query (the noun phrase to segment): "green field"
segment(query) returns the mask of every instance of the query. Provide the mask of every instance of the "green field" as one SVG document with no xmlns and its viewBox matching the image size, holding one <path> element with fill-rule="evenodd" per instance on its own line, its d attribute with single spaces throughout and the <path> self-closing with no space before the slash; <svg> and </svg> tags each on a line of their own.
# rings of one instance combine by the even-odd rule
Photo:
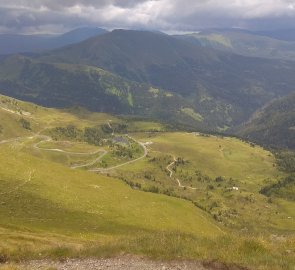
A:
<svg viewBox="0 0 295 270">
<path fill-rule="evenodd" d="M 153 190 L 157 192 L 188 199 L 212 215 L 216 220 L 230 228 L 249 230 L 256 233 L 283 232 L 294 232 L 294 218 L 286 219 L 291 214 L 283 210 L 275 203 L 270 203 L 268 198 L 258 193 L 260 189 L 268 183 L 281 179 L 285 174 L 277 169 L 273 155 L 259 146 L 254 147 L 237 139 L 212 136 L 203 136 L 192 133 L 156 133 L 154 134 L 136 134 L 140 140 L 150 142 L 148 158 L 133 165 L 129 165 L 121 168 L 117 175 L 123 175 L 124 179 L 131 181 L 134 186 L 137 182 L 145 190 Z M 175 157 L 181 161 L 174 168 L 174 176 L 170 177 L 166 166 L 171 163 Z M 178 179 L 183 187 L 179 187 L 176 177 Z M 235 186 L 239 190 L 232 190 Z M 294 202 L 289 203 L 295 207 Z"/>
<path fill-rule="evenodd" d="M 1 128 L 0 139 L 0 259 L 4 261 L 21 259 L 107 256 L 128 253 L 168 259 L 183 258 L 205 260 L 217 260 L 227 263 L 235 263 L 257 269 L 291 269 L 295 262 L 294 250 L 295 202 L 275 197 L 269 198 L 259 193 L 261 188 L 286 176 L 277 166 L 273 155 L 259 146 L 254 146 L 236 139 L 181 132 L 165 132 L 166 127 L 159 123 L 119 118 L 105 114 L 92 113 L 79 109 L 65 111 L 39 107 L 33 104 L 17 101 L 1 96 L 0 121 Z M 70 166 L 92 163 L 94 164 L 75 169 Z M 104 169 L 96 173 L 88 171 L 90 169 Z M 148 151 L 145 157 L 145 146 Z M 126 129 L 130 137 L 126 136 Z"/>
</svg>

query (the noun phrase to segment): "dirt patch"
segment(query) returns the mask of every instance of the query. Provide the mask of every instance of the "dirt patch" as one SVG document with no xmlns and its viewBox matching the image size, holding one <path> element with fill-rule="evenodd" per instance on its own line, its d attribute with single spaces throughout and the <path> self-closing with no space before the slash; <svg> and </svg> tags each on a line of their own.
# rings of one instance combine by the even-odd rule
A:
<svg viewBox="0 0 295 270">
<path fill-rule="evenodd" d="M 234 264 L 227 264 L 216 261 L 207 261 L 202 263 L 203 267 L 205 267 L 205 269 L 216 270 L 250 270 L 250 269 L 245 267 Z"/>
<path fill-rule="evenodd" d="M 4 254 L 0 254 L 0 265 L 6 263 L 8 259 L 6 255 Z"/>
<path fill-rule="evenodd" d="M 103 269 L 112 270 L 180 270 L 248 270 L 250 269 L 235 265 L 228 265 L 215 261 L 210 261 L 201 263 L 197 261 L 155 261 L 149 260 L 145 258 L 129 256 L 122 257 L 115 258 L 97 259 L 69 259 L 61 261 L 39 260 L 25 262 L 15 265 L 21 269 L 28 270 L 52 269 L 57 270 L 105 270 Z"/>
</svg>

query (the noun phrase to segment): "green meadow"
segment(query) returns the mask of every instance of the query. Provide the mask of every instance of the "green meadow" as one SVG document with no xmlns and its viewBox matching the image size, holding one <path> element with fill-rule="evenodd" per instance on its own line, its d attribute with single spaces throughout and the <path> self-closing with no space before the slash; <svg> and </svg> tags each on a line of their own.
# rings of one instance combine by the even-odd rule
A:
<svg viewBox="0 0 295 270">
<path fill-rule="evenodd" d="M 262 187 L 286 177 L 287 173 L 280 171 L 272 154 L 259 146 L 243 142 L 238 139 L 182 132 L 167 132 L 164 124 L 154 122 L 116 117 L 106 114 L 92 113 L 79 108 L 64 110 L 46 108 L 0 96 L 0 262 L 43 258 L 60 259 L 70 257 L 99 257 L 126 254 L 143 255 L 158 259 L 183 259 L 216 260 L 229 264 L 234 263 L 254 269 L 293 269 L 295 262 L 294 250 L 295 202 L 277 197 L 268 197 L 260 193 Z M 86 165 L 75 169 L 71 165 Z M 95 173 L 88 169 L 99 169 Z"/>
</svg>

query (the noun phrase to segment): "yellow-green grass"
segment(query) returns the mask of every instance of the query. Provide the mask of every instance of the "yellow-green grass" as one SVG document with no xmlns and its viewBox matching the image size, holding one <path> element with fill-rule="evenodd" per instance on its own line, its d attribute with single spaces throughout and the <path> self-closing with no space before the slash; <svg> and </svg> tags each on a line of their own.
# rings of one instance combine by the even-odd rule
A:
<svg viewBox="0 0 295 270">
<path fill-rule="evenodd" d="M 69 125 L 73 125 L 80 129 L 87 127 L 91 127 L 95 126 L 104 125 L 108 123 L 127 123 L 129 131 L 161 131 L 165 130 L 165 126 L 160 123 L 152 121 L 144 121 L 123 119 L 106 113 L 101 113 L 91 112 L 82 108 L 61 109 L 45 108 L 29 102 L 25 102 L 1 95 L 0 96 L 0 113 L 1 117 L 0 124 L 7 125 L 14 125 L 11 129 L 7 128 L 7 130 L 15 130 L 17 126 L 17 132 L 9 134 L 5 137 L 13 136 L 15 134 L 22 134 L 24 131 L 20 129 L 20 125 L 16 125 L 15 124 L 20 118 L 24 118 L 30 122 L 34 132 L 41 131 L 55 127 L 63 127 Z M 1 109 L 1 103 L 4 99 L 6 107 L 15 113 L 8 112 Z M 25 115 L 19 115 L 19 112 L 29 113 L 29 116 Z M 12 117 L 15 121 L 11 121 Z"/>
<path fill-rule="evenodd" d="M 108 153 L 102 157 L 102 159 L 98 162 L 98 166 L 102 167 L 103 168 L 107 168 L 126 163 L 136 159 L 142 156 L 144 152 L 141 146 L 135 142 L 129 140 L 129 145 L 121 145 L 121 147 L 132 154 L 132 157 L 131 157 L 127 155 L 122 155 L 120 151 L 121 150 L 118 150 L 116 145 L 111 147 L 105 147 L 105 150 L 109 152 Z M 95 163 L 94 167 L 97 167 L 97 163 L 96 165 Z"/>
<path fill-rule="evenodd" d="M 0 95 L 0 102 L 5 102 L 5 107 L 12 111 L 0 110 L 0 123 L 1 127 L 0 140 L 22 137 L 35 136 L 37 140 L 21 140 L 21 143 L 15 143 L 14 147 L 21 148 L 22 144 L 26 145 L 25 151 L 37 157 L 42 158 L 61 163 L 68 166 L 85 164 L 95 160 L 103 153 L 101 152 L 94 155 L 85 156 L 68 153 L 63 153 L 56 151 L 50 151 L 44 149 L 49 148 L 58 149 L 71 152 L 91 152 L 99 150 L 100 148 L 83 143 L 75 142 L 42 142 L 35 147 L 32 146 L 43 139 L 39 137 L 36 137 L 36 133 L 45 134 L 47 129 L 58 127 L 64 127 L 68 125 L 73 125 L 80 129 L 87 127 L 91 127 L 99 125 L 105 125 L 108 123 L 122 123 L 125 121 L 105 113 L 93 113 L 81 108 L 62 110 L 41 107 L 32 103 L 24 102 Z M 113 150 L 106 147 L 106 150 L 111 152 L 102 159 L 102 163 L 94 164 L 91 168 L 110 166 L 116 165 L 130 160 L 130 158 L 123 158 L 113 154 Z M 156 122 L 128 121 L 128 127 L 133 130 L 153 130 L 162 128 L 162 125 Z M 19 121 L 22 117 L 31 123 L 31 131 L 22 127 Z M 141 147 L 137 146 L 132 150 L 135 158 L 139 157 L 142 151 Z M 23 112 L 30 115 L 18 115 Z M 137 147 L 139 151 L 135 151 Z"/>
<path fill-rule="evenodd" d="M 99 147 L 82 142 L 59 141 L 42 141 L 38 144 L 38 148 L 45 150 L 54 149 L 58 149 L 69 152 L 76 153 L 86 153 L 84 154 L 90 153 L 90 154 L 100 149 Z"/>
<path fill-rule="evenodd" d="M 58 152 L 50 151 L 46 151 L 38 149 L 32 149 L 31 147 L 24 150 L 22 150 L 38 158 L 62 164 L 68 167 L 77 166 L 81 166 L 87 170 L 88 166 L 84 166 L 81 165 L 90 164 L 91 164 L 97 159 L 104 153 L 103 150 L 102 151 L 95 154 L 85 155 L 80 155 L 70 154 Z M 100 167 L 95 162 L 92 166 L 96 166 Z"/>
<path fill-rule="evenodd" d="M 32 133 L 29 130 L 22 128 L 20 122 L 18 121 L 22 118 L 21 117 L 0 109 L 0 124 L 2 128 L 1 127 L 0 137 L 0 141 L 2 140 L 23 136 L 28 136 Z"/>
<path fill-rule="evenodd" d="M 274 202 L 275 203 L 278 205 L 278 210 L 277 215 L 279 215 L 282 217 L 279 219 L 277 219 L 277 222 L 278 226 L 290 228 L 293 228 L 293 232 L 294 232 L 295 224 L 295 202 L 293 201 L 289 201 L 281 199 L 275 199 Z M 284 213 L 283 215 L 281 214 Z"/>
<path fill-rule="evenodd" d="M 234 138 L 222 138 L 214 136 L 207 137 L 195 135 L 192 133 L 184 133 L 177 132 L 173 133 L 163 133 L 156 134 L 152 137 L 142 134 L 138 136 L 141 140 L 154 142 L 150 147 L 152 151 L 157 151 L 177 157 L 181 157 L 190 161 L 193 170 L 199 170 L 211 177 L 223 176 L 227 178 L 233 178 L 242 182 L 246 182 L 249 187 L 253 185 L 257 190 L 257 185 L 262 184 L 263 180 L 270 178 L 276 178 L 283 175 L 275 166 L 275 158 L 271 153 L 258 146 L 252 147 L 248 144 Z"/>
<path fill-rule="evenodd" d="M 258 146 L 253 147 L 246 143 L 234 138 L 221 138 L 213 136 L 207 137 L 178 132 L 174 133 L 140 134 L 134 135 L 143 142 L 149 141 L 153 143 L 148 146 L 149 154 L 147 158 L 119 169 L 115 175 L 124 178 L 130 183 L 139 183 L 144 190 L 154 186 L 159 188 L 159 192 L 167 193 L 173 196 L 180 196 L 196 202 L 198 206 L 205 209 L 228 227 L 264 234 L 277 233 L 294 233 L 294 219 L 288 219 L 291 211 L 295 212 L 295 204 L 288 201 L 289 210 L 280 206 L 276 201 L 272 202 L 258 191 L 270 181 L 274 181 L 285 175 L 273 166 L 275 162 L 272 154 Z M 166 166 L 173 161 L 173 157 L 180 157 L 190 162 L 178 166 L 172 178 L 170 178 Z M 199 181 L 194 171 L 199 171 L 203 175 L 208 175 L 212 179 Z M 176 177 L 180 180 L 182 185 L 197 189 L 179 188 Z M 222 176 L 225 180 L 218 182 L 214 181 L 217 176 Z M 239 191 L 232 190 L 232 186 L 237 186 Z M 155 157 L 163 160 L 151 162 Z M 192 176 L 192 181 L 188 176 Z"/>
<path fill-rule="evenodd" d="M 177 231 L 188 234 L 213 237 L 221 234 L 220 230 L 207 215 L 187 201 L 133 190 L 122 182 L 111 178 L 82 171 L 75 171 L 53 162 L 39 159 L 25 153 L 17 151 L 12 152 L 10 146 L 2 146 L 0 157 L 1 168 L 0 173 L 1 196 L 0 203 L 0 227 L 15 231 L 28 231 L 41 234 L 59 234 L 74 238 L 76 240 L 82 239 L 97 240 L 107 237 L 125 236 L 158 231 L 172 232 Z M 25 243 L 21 240 L 17 243 L 21 246 Z M 4 248 L 18 248 L 12 245 Z"/>
<path fill-rule="evenodd" d="M 207 191 L 202 183 L 199 191 L 185 190 L 180 195 L 190 196 L 193 201 L 201 199 L 210 202 L 216 199 L 223 209 L 244 206 L 240 211 L 240 216 L 235 217 L 236 222 L 243 222 L 248 230 L 238 236 L 229 226 L 225 228 L 208 214 L 186 200 L 134 190 L 118 179 L 80 170 L 72 170 L 67 166 L 78 161 L 66 154 L 37 149 L 32 146 L 41 139 L 35 137 L 0 145 L 0 255 L 7 259 L 30 258 L 101 256 L 124 253 L 141 254 L 161 258 L 182 258 L 213 259 L 250 266 L 254 269 L 291 269 L 294 264 L 294 219 L 289 219 L 294 209 L 294 203 L 276 199 L 270 204 L 264 196 L 258 194 L 261 185 L 282 175 L 274 165 L 274 158 L 270 153 L 259 147 L 254 148 L 236 139 L 211 137 L 203 137 L 185 133 L 142 133 L 133 135 L 143 142 L 151 142 L 148 157 L 109 173 L 118 176 L 130 176 L 129 180 L 140 180 L 143 184 L 147 181 L 139 174 L 146 170 L 150 170 L 169 187 L 171 183 L 176 192 L 178 187 L 174 179 L 169 178 L 165 168 L 176 156 L 191 161 L 180 168 L 185 172 L 193 172 L 197 169 L 213 178 L 217 176 L 232 177 L 242 188 L 241 192 L 224 194 L 217 188 L 213 191 Z M 79 128 L 101 124 L 105 124 L 110 120 L 120 123 L 121 119 L 104 114 L 92 114 L 80 109 L 64 111 L 39 107 L 33 104 L 18 102 L 23 110 L 31 113 L 30 118 L 0 110 L 0 124 L 4 125 L 5 139 L 20 136 L 34 136 L 34 133 L 48 128 L 73 124 Z M 46 142 L 39 144 L 43 147 L 87 151 L 98 148 L 81 143 Z M 162 170 L 148 161 L 151 157 L 165 157 Z M 32 125 L 32 131 L 26 130 L 20 127 L 18 121 L 22 117 L 28 119 Z M 274 241 L 270 236 L 268 224 L 273 228 L 277 228 L 280 234 Z M 139 130 L 144 127 L 149 130 L 154 124 L 139 122 L 134 124 Z M 255 226 L 263 230 L 262 237 L 251 236 Z M 245 202 L 244 197 L 255 195 L 255 202 Z M 183 176 L 178 170 L 175 176 Z M 85 157 L 80 162 L 91 160 Z M 109 162 L 115 162 L 113 157 Z"/>
<path fill-rule="evenodd" d="M 122 177 L 127 180 L 135 183 L 139 183 L 143 189 L 147 189 L 151 186 L 159 186 L 159 182 L 163 188 L 172 188 L 177 191 L 179 188 L 177 183 L 174 178 L 170 178 L 168 171 L 164 168 L 166 168 L 166 164 L 162 166 L 163 170 L 159 169 L 157 162 L 156 164 L 149 161 L 151 159 L 155 157 L 159 157 L 166 156 L 169 163 L 172 159 L 162 153 L 156 152 L 152 152 L 150 147 L 148 147 L 149 151 L 147 157 L 138 161 L 134 163 L 128 164 L 124 166 L 119 168 L 115 171 L 109 172 L 115 177 Z M 146 174 L 150 174 L 155 177 L 156 182 L 151 179 L 147 179 L 143 176 Z M 191 193 L 191 190 L 186 190 L 185 193 Z"/>
<path fill-rule="evenodd" d="M 77 142 L 42 142 L 42 137 L 38 137 L 38 135 L 32 135 L 32 136 L 20 138 L 19 140 L 3 144 L 8 145 L 12 151 L 18 151 L 26 153 L 38 158 L 62 164 L 68 167 L 75 166 L 83 165 L 88 163 L 92 164 L 91 163 L 97 159 L 104 153 L 104 149 L 99 147 L 95 147 L 91 145 L 86 144 Z M 59 151 L 44 150 L 49 148 L 43 148 L 38 146 L 43 146 L 42 144 L 49 147 L 57 147 L 51 149 L 55 149 L 62 150 L 63 146 L 67 152 L 64 153 Z M 74 154 L 78 152 L 83 154 Z M 41 141 L 40 145 L 37 143 Z"/>
<path fill-rule="evenodd" d="M 160 123 L 156 122 L 148 121 L 129 121 L 128 124 L 128 130 L 133 131 L 143 131 L 141 132 L 148 131 L 164 131 L 165 129 L 164 125 Z"/>
<path fill-rule="evenodd" d="M 259 219 L 263 225 L 268 224 L 276 228 L 286 229 L 290 228 L 289 222 L 282 222 L 286 214 L 284 210 L 280 219 L 276 218 L 272 222 L 268 217 L 270 213 L 278 211 L 277 206 L 266 204 L 264 196 L 258 194 L 259 189 L 265 184 L 266 179 L 274 180 L 282 174 L 273 165 L 275 161 L 271 154 L 259 147 L 253 147 L 236 139 L 226 138 L 196 136 L 192 134 L 182 133 L 159 133 L 154 136 L 145 133 L 137 135 L 144 141 L 150 141 L 154 143 L 149 148 L 154 155 L 158 153 L 171 156 L 171 162 L 174 156 L 189 160 L 189 164 L 181 168 L 191 173 L 197 170 L 212 177 L 221 176 L 228 178 L 233 178 L 242 190 L 242 194 L 228 194 L 226 199 L 232 203 L 228 205 L 223 204 L 224 197 L 219 190 L 211 194 L 211 201 L 203 196 L 207 185 L 197 186 L 200 190 L 194 191 L 189 189 L 180 192 L 181 196 L 188 197 L 193 200 L 203 200 L 209 208 L 211 203 L 217 202 L 225 212 L 232 207 L 239 206 L 252 196 L 252 192 L 256 193 L 255 211 L 250 207 L 243 208 L 242 215 L 252 217 L 252 222 Z M 46 123 L 51 127 L 65 125 L 70 123 L 80 127 L 97 124 L 106 124 L 109 120 L 119 121 L 106 114 L 92 114 L 86 111 L 76 109 L 75 113 L 43 108 L 27 103 L 18 102 L 20 108 L 24 106 L 23 110 L 30 112 L 35 121 L 33 127 L 40 126 L 47 128 Z M 14 149 L 22 150 L 36 157 L 53 161 L 67 166 L 87 164 L 101 155 L 80 156 L 32 148 L 34 141 L 28 140 L 23 149 L 24 140 L 10 145 Z M 144 186 L 147 181 L 135 173 L 149 170 L 156 174 L 164 186 L 171 187 L 178 193 L 178 185 L 175 180 L 168 177 L 165 171 L 154 171 L 153 166 L 145 159 L 120 168 L 128 179 L 140 183 Z M 80 143 L 69 143 L 67 148 L 63 142 L 42 142 L 39 147 L 66 148 L 85 152 L 95 147 Z M 100 161 L 95 164 L 90 168 L 107 167 L 123 163 L 130 160 L 115 156 L 110 152 Z M 11 123 L 10 119 L 16 118 L 16 125 L 18 116 L 10 113 L 3 123 Z M 139 128 L 141 124 L 147 128 L 151 127 L 153 123 L 147 122 L 145 126 L 142 121 L 133 124 Z M 196 186 L 196 183 L 187 183 L 181 179 L 182 175 L 176 174 L 186 186 Z M 33 133 L 22 128 L 19 134 L 24 135 Z M 5 130 L 14 130 L 8 126 Z M 258 215 L 250 215 L 253 211 Z M 5 111 L 2 115 L 8 115 Z M 267 209 L 262 211 L 263 207 Z"/>
<path fill-rule="evenodd" d="M 5 100 L 6 107 L 12 111 L 17 112 L 14 114 L 0 109 L 0 113 L 1 117 L 0 124 L 6 125 L 9 124 L 10 118 L 14 117 L 17 119 L 24 118 L 32 123 L 32 131 L 40 131 L 54 127 L 72 125 L 74 125 L 78 128 L 82 128 L 92 126 L 105 124 L 109 121 L 114 121 L 118 122 L 122 121 L 118 118 L 104 113 L 93 113 L 81 108 L 78 108 L 65 110 L 49 108 L 42 107 L 29 102 L 25 102 L 4 96 L 0 95 L 0 101 Z M 30 115 L 28 116 L 15 114 L 20 111 L 28 112 Z M 9 115 L 6 119 L 2 119 L 2 115 L 4 113 Z"/>
</svg>

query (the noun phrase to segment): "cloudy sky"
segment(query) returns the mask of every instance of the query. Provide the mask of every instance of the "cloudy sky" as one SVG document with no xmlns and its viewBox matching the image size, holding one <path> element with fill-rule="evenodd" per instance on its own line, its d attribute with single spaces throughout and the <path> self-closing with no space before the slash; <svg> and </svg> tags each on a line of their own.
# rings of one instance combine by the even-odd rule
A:
<svg viewBox="0 0 295 270">
<path fill-rule="evenodd" d="M 8 32 L 13 33 L 60 33 L 75 28 L 83 26 L 96 26 L 108 28 L 149 29 L 171 32 L 184 31 L 195 31 L 199 29 L 211 27 L 237 27 L 253 29 L 295 28 L 295 0 L 0 0 L 0 33 Z"/>
</svg>

